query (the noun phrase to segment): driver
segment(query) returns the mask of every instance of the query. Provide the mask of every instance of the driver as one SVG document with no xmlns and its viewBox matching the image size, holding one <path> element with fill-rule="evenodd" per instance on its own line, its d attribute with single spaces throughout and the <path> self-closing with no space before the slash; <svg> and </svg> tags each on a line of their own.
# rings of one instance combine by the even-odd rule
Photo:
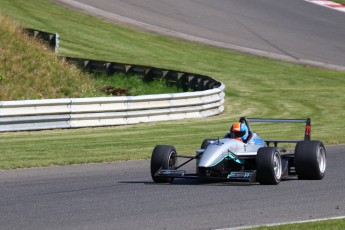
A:
<svg viewBox="0 0 345 230">
<path fill-rule="evenodd" d="M 239 122 L 236 122 L 231 126 L 230 131 L 230 138 L 238 140 L 244 142 L 245 144 L 249 135 L 249 133 L 247 125 L 243 123 Z"/>
</svg>

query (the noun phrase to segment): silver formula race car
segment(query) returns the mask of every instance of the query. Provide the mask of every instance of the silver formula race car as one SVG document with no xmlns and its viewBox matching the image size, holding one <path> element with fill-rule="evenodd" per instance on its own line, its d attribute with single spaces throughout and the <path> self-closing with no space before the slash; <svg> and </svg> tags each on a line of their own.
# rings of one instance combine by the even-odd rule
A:
<svg viewBox="0 0 345 230">
<path fill-rule="evenodd" d="M 262 184 L 275 185 L 280 183 L 281 179 L 293 177 L 301 179 L 320 180 L 324 177 L 326 169 L 326 149 L 321 141 L 315 141 L 310 139 L 311 122 L 310 118 L 304 119 L 267 119 L 249 118 L 241 117 L 239 122 L 247 124 L 249 136 L 245 143 L 229 137 L 229 133 L 220 139 L 207 139 L 202 142 L 201 149 L 197 150 L 195 156 L 190 156 L 178 155 L 175 147 L 167 145 L 157 145 L 152 152 L 151 163 L 151 175 L 154 182 L 159 183 L 172 183 L 175 178 L 181 178 L 224 181 L 235 182 L 258 182 Z M 250 126 L 252 122 L 273 122 L 296 123 L 304 123 L 305 127 L 304 140 L 264 140 L 257 134 L 251 131 Z M 194 160 L 196 161 L 196 173 L 190 173 L 180 168 Z M 277 146 L 281 143 L 296 143 L 294 150 L 288 150 Z M 178 158 L 185 158 L 184 162 L 178 166 Z"/>
</svg>

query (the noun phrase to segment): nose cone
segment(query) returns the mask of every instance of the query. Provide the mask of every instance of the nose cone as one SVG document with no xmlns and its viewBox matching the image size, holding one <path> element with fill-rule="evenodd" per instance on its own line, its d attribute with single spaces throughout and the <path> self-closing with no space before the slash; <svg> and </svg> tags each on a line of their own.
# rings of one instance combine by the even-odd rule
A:
<svg viewBox="0 0 345 230">
<path fill-rule="evenodd" d="M 206 149 L 204 153 L 203 153 L 199 162 L 198 167 L 207 167 L 205 168 L 213 167 L 219 163 L 226 157 L 229 152 L 229 150 L 234 153 L 237 148 L 238 148 L 238 144 L 242 143 L 238 141 L 233 139 L 221 139 L 218 141 L 216 141 L 209 145 Z"/>
</svg>

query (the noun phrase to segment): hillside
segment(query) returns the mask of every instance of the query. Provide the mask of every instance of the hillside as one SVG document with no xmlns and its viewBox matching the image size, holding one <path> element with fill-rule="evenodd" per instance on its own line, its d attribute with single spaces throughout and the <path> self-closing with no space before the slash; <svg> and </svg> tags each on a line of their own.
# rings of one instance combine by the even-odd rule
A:
<svg viewBox="0 0 345 230">
<path fill-rule="evenodd" d="M 94 96 L 103 94 L 97 88 L 95 80 L 91 76 L 64 62 L 59 60 L 55 54 L 44 45 L 34 39 L 27 36 L 22 30 L 18 24 L 2 14 L 0 14 L 0 71 L 0 100 L 40 99 L 55 98 Z"/>
<path fill-rule="evenodd" d="M 0 100 L 14 100 L 35 99 L 88 97 L 112 95 L 129 95 L 133 96 L 140 95 L 183 92 L 182 89 L 167 86 L 164 80 L 158 80 L 150 82 L 143 82 L 143 79 L 132 76 L 116 75 L 116 77 L 111 77 L 104 75 L 92 75 L 82 71 L 58 58 L 51 49 L 35 39 L 27 36 L 21 27 L 12 20 L 0 13 L 0 42 Z M 105 89 L 110 88 L 115 89 L 116 93 L 109 93 Z"/>
</svg>

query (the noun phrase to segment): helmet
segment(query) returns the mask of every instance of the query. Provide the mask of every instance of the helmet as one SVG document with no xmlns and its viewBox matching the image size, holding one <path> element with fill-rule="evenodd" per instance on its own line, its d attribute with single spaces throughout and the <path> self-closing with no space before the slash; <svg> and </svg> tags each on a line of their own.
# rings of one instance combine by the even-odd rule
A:
<svg viewBox="0 0 345 230">
<path fill-rule="evenodd" d="M 230 133 L 230 137 L 234 139 L 236 139 L 240 141 L 246 141 L 246 138 L 247 140 L 249 134 L 248 131 L 248 127 L 244 123 L 236 122 L 231 126 Z"/>
</svg>

